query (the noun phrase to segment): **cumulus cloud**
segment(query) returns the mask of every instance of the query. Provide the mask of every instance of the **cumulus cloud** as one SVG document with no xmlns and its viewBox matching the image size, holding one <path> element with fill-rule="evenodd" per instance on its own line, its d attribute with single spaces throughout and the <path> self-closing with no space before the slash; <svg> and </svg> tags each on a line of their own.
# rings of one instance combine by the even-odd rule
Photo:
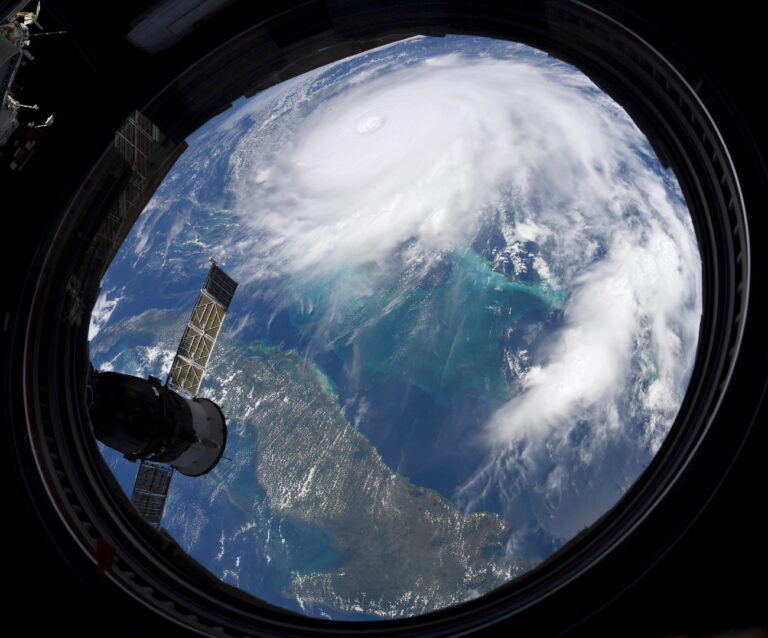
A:
<svg viewBox="0 0 768 638">
<path fill-rule="evenodd" d="M 240 255 L 239 277 L 245 282 L 356 269 L 372 262 L 381 264 L 407 243 L 404 259 L 415 264 L 466 248 L 507 201 L 504 235 L 508 242 L 533 242 L 539 249 L 531 267 L 543 279 L 554 277 L 569 294 L 560 328 L 528 354 L 511 399 L 497 410 L 486 426 L 487 462 L 455 495 L 468 510 L 486 507 L 491 490 L 500 493 L 509 518 L 516 507 L 528 512 L 545 533 L 564 540 L 615 501 L 663 439 L 681 401 L 692 365 L 701 311 L 701 265 L 691 221 L 671 173 L 661 171 L 646 140 L 624 111 L 574 68 L 525 48 L 510 45 L 502 59 L 462 54 L 431 56 L 416 63 L 369 61 L 363 69 L 336 72 L 333 90 L 326 88 L 330 71 L 309 74 L 279 97 L 280 129 L 254 125 L 233 155 L 235 213 L 259 242 L 233 241 L 228 250 Z M 336 296 L 368 294 L 341 288 Z M 523 497 L 522 482 L 536 487 Z M 309 99 L 325 91 L 325 99 Z"/>
</svg>

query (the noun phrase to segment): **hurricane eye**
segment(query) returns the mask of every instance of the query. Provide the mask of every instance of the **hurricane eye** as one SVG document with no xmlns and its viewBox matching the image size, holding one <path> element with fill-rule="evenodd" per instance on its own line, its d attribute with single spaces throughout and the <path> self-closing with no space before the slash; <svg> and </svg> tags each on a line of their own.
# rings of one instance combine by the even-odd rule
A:
<svg viewBox="0 0 768 638">
<path fill-rule="evenodd" d="M 213 400 L 226 416 L 228 432 L 221 462 L 204 478 L 174 475 L 161 525 L 192 557 L 225 582 L 279 607 L 314 617 L 354 621 L 418 616 L 487 594 L 536 567 L 616 504 L 659 450 L 679 411 L 693 369 L 702 310 L 701 260 L 693 224 L 675 175 L 661 164 L 649 142 L 624 110 L 576 68 L 523 44 L 470 36 L 419 36 L 333 63 L 239 101 L 191 135 L 186 149 L 160 185 L 112 263 L 91 318 L 90 355 L 95 369 L 165 379 L 211 256 L 240 283 L 198 395 Z M 101 453 L 130 496 L 137 466 L 106 447 Z"/>
</svg>

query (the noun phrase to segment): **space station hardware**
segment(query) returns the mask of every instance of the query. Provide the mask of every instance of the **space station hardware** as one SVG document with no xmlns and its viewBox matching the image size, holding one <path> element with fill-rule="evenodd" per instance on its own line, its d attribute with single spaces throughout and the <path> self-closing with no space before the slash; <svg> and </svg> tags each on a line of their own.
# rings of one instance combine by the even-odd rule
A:
<svg viewBox="0 0 768 638">
<path fill-rule="evenodd" d="M 96 438 L 106 445 L 121 452 L 128 460 L 141 460 L 131 500 L 146 521 L 157 527 L 160 521 L 172 474 L 176 470 L 188 476 L 201 476 L 212 470 L 223 455 L 227 437 L 225 417 L 215 402 L 196 396 L 214 345 L 238 284 L 213 262 L 183 335 L 165 385 L 152 376 L 147 379 L 114 372 L 93 372 L 90 383 L 94 397 L 90 414 Z"/>
<path fill-rule="evenodd" d="M 167 385 L 173 389 L 189 395 L 195 395 L 199 388 L 203 374 L 222 324 L 224 316 L 230 304 L 237 285 L 223 270 L 213 263 L 183 335 L 172 365 Z"/>
<path fill-rule="evenodd" d="M 155 527 L 159 527 L 161 520 L 173 470 L 170 466 L 143 460 L 137 473 L 131 497 L 133 504 L 145 520 Z"/>
<path fill-rule="evenodd" d="M 25 109 L 38 112 L 39 106 L 22 103 L 13 96 L 14 84 L 17 75 L 25 61 L 34 59 L 28 48 L 33 37 L 58 34 L 62 32 L 51 32 L 30 34 L 30 25 L 34 25 L 39 29 L 43 29 L 37 20 L 40 13 L 40 2 L 34 12 L 15 11 L 8 15 L 0 15 L 0 156 L 3 152 L 3 147 L 10 148 L 9 153 L 13 152 L 9 166 L 14 170 L 20 170 L 36 144 L 35 129 L 45 128 L 53 124 L 53 115 L 49 115 L 44 121 L 36 124 L 28 121 L 22 122 L 19 117 L 20 110 Z"/>
</svg>

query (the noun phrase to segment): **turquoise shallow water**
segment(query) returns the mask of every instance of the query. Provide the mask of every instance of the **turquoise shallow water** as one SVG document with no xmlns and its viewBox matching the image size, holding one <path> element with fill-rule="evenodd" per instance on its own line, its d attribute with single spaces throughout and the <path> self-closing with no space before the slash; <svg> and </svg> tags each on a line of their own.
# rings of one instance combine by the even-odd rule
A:
<svg viewBox="0 0 768 638">
<path fill-rule="evenodd" d="M 429 393 L 437 403 L 447 406 L 470 390 L 489 403 L 497 404 L 509 399 L 509 384 L 504 375 L 503 340 L 510 325 L 526 313 L 536 310 L 563 309 L 567 296 L 566 292 L 553 287 L 547 282 L 525 283 L 492 269 L 490 263 L 471 248 L 456 254 L 425 284 L 424 278 L 409 278 L 407 272 L 393 272 L 375 264 L 296 278 L 289 284 L 290 320 L 302 334 L 307 354 L 332 351 L 342 360 L 348 389 L 365 392 L 382 382 L 414 385 Z"/>
</svg>

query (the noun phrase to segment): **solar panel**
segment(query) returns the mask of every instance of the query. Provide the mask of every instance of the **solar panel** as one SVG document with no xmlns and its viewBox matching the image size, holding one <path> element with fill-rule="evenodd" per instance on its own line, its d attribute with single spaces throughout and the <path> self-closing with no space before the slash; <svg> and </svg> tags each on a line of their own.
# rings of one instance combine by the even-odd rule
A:
<svg viewBox="0 0 768 638">
<path fill-rule="evenodd" d="M 216 299 L 226 311 L 230 304 L 238 284 L 230 277 L 214 262 L 211 267 L 203 289 Z"/>
<path fill-rule="evenodd" d="M 144 519 L 157 528 L 161 520 L 173 470 L 171 467 L 142 460 L 138 470 L 131 498 L 133 504 Z"/>
<path fill-rule="evenodd" d="M 173 389 L 192 396 L 197 394 L 214 345 L 222 325 L 224 317 L 238 284 L 222 270 L 217 264 L 213 263 L 183 334 L 169 374 L 167 385 Z"/>
<path fill-rule="evenodd" d="M 197 394 L 207 365 L 227 311 L 238 284 L 213 262 L 183 334 L 171 367 L 166 384 L 172 389 L 193 397 Z M 155 527 L 159 527 L 173 471 L 172 467 L 142 460 L 137 474 L 131 499 L 134 505 L 144 519 Z"/>
<path fill-rule="evenodd" d="M 169 376 L 168 384 L 172 389 L 180 391 L 193 396 L 197 392 L 202 381 L 204 370 L 183 357 L 177 354 L 173 362 Z"/>
</svg>

